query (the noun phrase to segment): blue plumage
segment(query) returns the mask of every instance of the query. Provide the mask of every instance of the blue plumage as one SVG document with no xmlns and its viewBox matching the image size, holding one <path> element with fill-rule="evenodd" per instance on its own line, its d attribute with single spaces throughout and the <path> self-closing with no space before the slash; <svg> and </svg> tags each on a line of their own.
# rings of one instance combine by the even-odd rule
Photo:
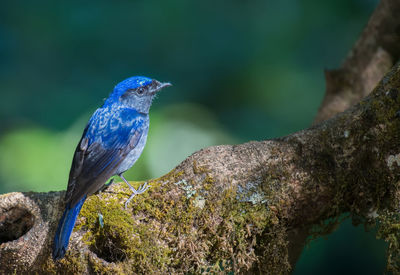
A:
<svg viewBox="0 0 400 275">
<path fill-rule="evenodd" d="M 147 86 L 147 85 L 151 84 L 152 80 L 152 79 L 146 77 L 140 76 L 136 76 L 124 80 L 116 85 L 113 91 L 110 95 L 106 100 L 103 106 L 103 107 L 108 106 L 113 104 L 124 94 L 126 90 L 133 89 L 139 87 Z"/>
<path fill-rule="evenodd" d="M 67 248 L 70 236 L 74 227 L 77 218 L 85 200 L 86 200 L 86 195 L 72 208 L 68 205 L 65 210 L 61 219 L 60 220 L 55 236 L 54 241 L 53 253 L 52 255 L 54 259 L 60 259 L 65 255 Z"/>
<path fill-rule="evenodd" d="M 101 108 L 97 109 L 90 119 L 76 148 L 70 172 L 67 192 L 65 198 L 66 208 L 60 221 L 55 235 L 53 247 L 53 259 L 61 259 L 65 255 L 71 233 L 80 210 L 86 198 L 103 187 L 105 183 L 111 176 L 118 175 L 127 183 L 133 193 L 126 203 L 125 207 L 134 196 L 147 190 L 147 183 L 137 190 L 133 188 L 123 176 L 124 172 L 130 168 L 138 159 L 145 145 L 149 126 L 149 109 L 155 94 L 163 88 L 172 85 L 148 78 L 139 76 L 129 78 L 123 81 L 116 86 Z"/>
</svg>

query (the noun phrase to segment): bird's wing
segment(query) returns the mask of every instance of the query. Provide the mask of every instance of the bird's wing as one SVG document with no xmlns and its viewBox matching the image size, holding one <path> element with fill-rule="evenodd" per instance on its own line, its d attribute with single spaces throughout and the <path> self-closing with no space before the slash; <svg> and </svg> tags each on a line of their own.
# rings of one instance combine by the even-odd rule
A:
<svg viewBox="0 0 400 275">
<path fill-rule="evenodd" d="M 74 155 L 69 177 L 69 181 L 65 200 L 72 205 L 79 201 L 83 196 L 92 194 L 97 191 L 102 187 L 109 177 L 114 175 L 120 163 L 124 160 L 127 155 L 138 143 L 142 135 L 146 129 L 146 116 L 137 112 L 133 109 L 123 108 L 111 111 L 107 109 L 100 108 L 94 113 L 85 129 L 82 137 L 77 147 Z"/>
</svg>

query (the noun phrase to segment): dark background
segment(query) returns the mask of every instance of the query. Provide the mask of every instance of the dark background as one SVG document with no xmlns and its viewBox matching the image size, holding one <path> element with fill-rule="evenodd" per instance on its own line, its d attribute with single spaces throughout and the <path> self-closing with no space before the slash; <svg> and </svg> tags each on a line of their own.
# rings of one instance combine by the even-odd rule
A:
<svg viewBox="0 0 400 275">
<path fill-rule="evenodd" d="M 126 176 L 132 180 L 140 180 L 159 176 L 167 172 L 195 150 L 211 145 L 240 143 L 251 140 L 261 140 L 286 135 L 309 126 L 315 115 L 324 93 L 323 69 L 337 68 L 351 48 L 376 5 L 378 0 L 294 0 L 168 1 L 65 1 L 61 3 L 49 1 L 8 1 L 1 4 L 0 15 L 0 193 L 15 191 L 44 191 L 65 189 L 74 148 L 91 113 L 99 106 L 118 82 L 133 75 L 144 75 L 175 84 L 159 95 L 152 108 L 150 133 L 147 146 L 141 158 Z M 304 252 L 294 274 L 382 274 L 385 263 L 385 243 L 375 240 L 373 232 L 366 233 L 362 227 L 352 227 L 348 219 L 339 229 L 325 239 L 314 240 Z"/>
</svg>

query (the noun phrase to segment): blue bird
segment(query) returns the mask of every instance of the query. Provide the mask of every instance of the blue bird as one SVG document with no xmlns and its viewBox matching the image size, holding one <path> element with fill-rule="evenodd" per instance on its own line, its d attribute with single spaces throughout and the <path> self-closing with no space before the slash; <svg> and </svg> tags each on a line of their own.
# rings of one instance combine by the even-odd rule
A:
<svg viewBox="0 0 400 275">
<path fill-rule="evenodd" d="M 76 148 L 71 167 L 65 200 L 66 206 L 57 228 L 54 239 L 52 257 L 56 260 L 63 258 L 67 250 L 69 239 L 79 213 L 87 197 L 101 189 L 110 177 L 117 175 L 129 186 L 132 194 L 125 204 L 125 208 L 133 197 L 146 191 L 149 187 L 146 183 L 135 190 L 122 175 L 125 171 L 132 167 L 141 154 L 146 142 L 149 126 L 149 110 L 156 93 L 165 87 L 171 86 L 171 83 L 163 83 L 146 77 L 136 76 L 127 79 L 116 85 L 113 91 L 105 101 L 102 107 L 96 110 L 90 119 Z"/>
</svg>

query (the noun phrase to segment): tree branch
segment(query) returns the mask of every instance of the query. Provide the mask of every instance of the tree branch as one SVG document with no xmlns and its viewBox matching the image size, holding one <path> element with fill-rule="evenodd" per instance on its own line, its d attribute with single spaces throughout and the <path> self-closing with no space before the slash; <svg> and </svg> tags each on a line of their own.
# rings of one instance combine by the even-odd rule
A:
<svg viewBox="0 0 400 275">
<path fill-rule="evenodd" d="M 370 93 L 385 73 L 387 73 L 394 63 L 400 56 L 400 22 L 398 14 L 400 14 L 400 6 L 397 0 L 383 0 L 378 5 L 361 35 L 346 59 L 340 69 L 325 71 L 326 85 L 326 91 L 325 96 L 318 113 L 315 119 L 315 123 L 325 120 L 340 112 L 342 112 Z"/>
<path fill-rule="evenodd" d="M 89 198 L 83 207 L 70 243 L 70 248 L 65 258 L 58 262 L 52 262 L 50 249 L 56 225 L 63 208 L 62 198 L 65 192 L 35 193 L 11 193 L 0 196 L 0 272 L 52 272 L 92 274 L 97 273 L 195 273 L 231 270 L 242 273 L 258 272 L 272 274 L 288 273 L 311 226 L 316 234 L 325 234 L 338 222 L 343 213 L 350 213 L 354 220 L 369 224 L 381 221 L 379 236 L 390 242 L 389 267 L 396 268 L 398 225 L 397 213 L 399 202 L 398 184 L 400 180 L 400 65 L 396 64 L 383 78 L 373 92 L 359 103 L 330 119 L 310 128 L 279 139 L 235 145 L 214 146 L 194 153 L 167 175 L 149 182 L 153 186 L 149 191 L 133 200 L 127 212 L 123 204 L 130 194 L 123 184 L 115 184 L 105 191 Z M 399 10 L 400 2 L 387 0 L 381 2 L 352 52 L 333 82 L 328 77 L 327 94 L 316 121 L 321 121 L 348 106 L 370 90 L 374 83 L 398 56 L 399 46 L 390 43 L 396 20 L 393 15 Z M 339 100 L 347 104 L 334 104 Z"/>
</svg>

